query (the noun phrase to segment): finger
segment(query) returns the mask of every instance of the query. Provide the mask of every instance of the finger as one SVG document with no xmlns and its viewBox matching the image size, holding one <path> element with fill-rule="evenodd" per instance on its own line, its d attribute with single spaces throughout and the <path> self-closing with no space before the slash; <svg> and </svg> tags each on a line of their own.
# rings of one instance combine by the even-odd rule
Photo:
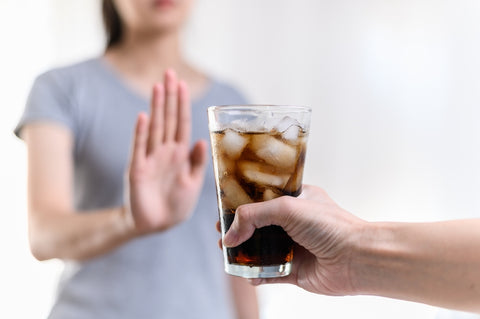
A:
<svg viewBox="0 0 480 319">
<path fill-rule="evenodd" d="M 165 98 L 165 94 L 164 89 L 162 84 L 154 84 L 151 105 L 151 111 L 148 142 L 147 154 L 150 154 L 154 150 L 156 146 L 162 143 L 164 134 L 164 114 L 162 110 Z"/>
<path fill-rule="evenodd" d="M 273 200 L 245 205 L 238 207 L 235 213 L 234 221 L 226 234 L 225 234 L 223 242 L 226 247 L 235 247 L 242 243 L 251 237 L 256 228 L 272 225 L 276 225 L 284 227 L 287 223 L 290 212 L 287 204 L 290 198 L 286 197 L 282 197 Z"/>
<path fill-rule="evenodd" d="M 134 140 L 132 158 L 131 162 L 132 167 L 136 167 L 141 166 L 144 160 L 147 153 L 148 141 L 148 132 L 149 120 L 147 115 L 142 112 L 138 116 L 136 124 Z"/>
<path fill-rule="evenodd" d="M 295 243 L 294 248 L 294 256 L 291 267 L 292 267 L 291 272 L 289 275 L 283 277 L 267 278 L 255 278 L 249 279 L 249 283 L 255 286 L 265 284 L 274 284 L 278 283 L 289 284 L 293 284 L 298 285 L 298 273 L 299 269 L 305 261 L 311 259 L 311 253 L 303 247 Z"/>
<path fill-rule="evenodd" d="M 187 145 L 189 145 L 190 141 L 191 127 L 191 108 L 190 97 L 188 87 L 184 81 L 180 81 L 178 85 L 178 120 L 177 125 L 176 140 L 180 143 Z"/>
<path fill-rule="evenodd" d="M 177 119 L 178 98 L 177 93 L 178 89 L 178 85 L 176 73 L 173 70 L 169 69 L 165 73 L 165 101 L 164 114 L 165 122 L 164 141 L 172 141 L 175 137 L 177 129 L 177 125 L 178 117 Z"/>
<path fill-rule="evenodd" d="M 204 178 L 206 168 L 207 160 L 207 143 L 203 140 L 199 140 L 194 146 L 190 156 L 191 170 L 191 176 L 195 179 L 200 180 Z"/>
<path fill-rule="evenodd" d="M 216 230 L 219 232 L 221 232 L 221 228 L 220 221 L 217 221 L 216 224 Z M 218 241 L 218 245 L 221 250 L 223 248 L 222 241 L 220 238 Z"/>
<path fill-rule="evenodd" d="M 265 284 L 285 283 L 294 283 L 289 275 L 285 277 L 267 278 L 254 278 L 248 279 L 248 282 L 252 285 L 257 286 Z"/>
</svg>

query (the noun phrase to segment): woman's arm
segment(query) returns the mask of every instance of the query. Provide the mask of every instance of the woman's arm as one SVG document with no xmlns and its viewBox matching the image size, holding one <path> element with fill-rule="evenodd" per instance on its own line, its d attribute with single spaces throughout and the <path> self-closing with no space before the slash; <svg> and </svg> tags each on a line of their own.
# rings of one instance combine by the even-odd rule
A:
<svg viewBox="0 0 480 319">
<path fill-rule="evenodd" d="M 29 220 L 29 231 L 32 253 L 40 260 L 53 258 L 84 259 L 100 255 L 137 236 L 165 230 L 182 222 L 188 218 L 193 210 L 201 190 L 206 164 L 206 141 L 199 141 L 190 150 L 190 137 L 191 123 L 189 93 L 186 84 L 178 81 L 173 70 L 168 70 L 165 75 L 165 85 L 154 85 L 150 117 L 143 113 L 138 116 L 129 171 L 129 205 L 90 212 L 75 212 L 73 205 L 73 137 L 68 129 L 51 123 L 33 123 L 25 126 L 23 133 L 28 148 Z"/>
<path fill-rule="evenodd" d="M 68 129 L 58 125 L 48 123 L 36 123 L 27 125 L 22 132 L 27 145 L 28 153 L 28 185 L 29 237 L 32 254 L 39 260 L 44 260 L 53 258 L 72 259 L 80 260 L 93 257 L 105 253 L 135 236 L 134 228 L 126 217 L 125 210 L 121 207 L 82 213 L 75 211 L 73 207 L 73 161 L 72 157 L 73 139 Z"/>
<path fill-rule="evenodd" d="M 259 319 L 259 311 L 257 295 L 256 288 L 248 283 L 247 279 L 241 278 L 239 277 L 229 276 L 231 289 L 235 308 L 236 312 L 236 319 Z"/>
</svg>

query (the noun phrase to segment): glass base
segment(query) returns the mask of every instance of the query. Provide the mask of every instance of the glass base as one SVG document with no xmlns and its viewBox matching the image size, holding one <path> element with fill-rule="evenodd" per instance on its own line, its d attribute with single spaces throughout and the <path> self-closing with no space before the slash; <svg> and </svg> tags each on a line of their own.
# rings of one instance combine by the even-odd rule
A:
<svg viewBox="0 0 480 319">
<path fill-rule="evenodd" d="M 245 278 L 268 278 L 283 277 L 289 275 L 291 271 L 291 263 L 290 262 L 283 264 L 279 265 L 259 266 L 250 266 L 234 264 L 225 264 L 225 270 L 228 274 Z"/>
</svg>

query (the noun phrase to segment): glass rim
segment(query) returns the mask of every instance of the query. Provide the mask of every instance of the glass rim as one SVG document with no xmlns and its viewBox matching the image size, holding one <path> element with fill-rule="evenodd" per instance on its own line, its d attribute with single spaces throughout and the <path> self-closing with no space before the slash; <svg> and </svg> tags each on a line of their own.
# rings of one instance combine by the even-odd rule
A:
<svg viewBox="0 0 480 319">
<path fill-rule="evenodd" d="M 208 107 L 208 111 L 236 111 L 234 110 L 241 111 L 267 111 L 272 112 L 270 111 L 285 112 L 300 112 L 311 113 L 312 109 L 309 107 L 301 105 L 292 105 L 284 104 L 286 105 L 276 104 L 228 104 L 224 105 L 214 105 Z"/>
</svg>

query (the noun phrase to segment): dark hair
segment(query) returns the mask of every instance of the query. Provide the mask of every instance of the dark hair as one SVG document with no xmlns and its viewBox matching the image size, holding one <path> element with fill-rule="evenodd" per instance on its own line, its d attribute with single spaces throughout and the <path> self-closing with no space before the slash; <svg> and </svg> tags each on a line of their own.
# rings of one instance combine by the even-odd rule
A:
<svg viewBox="0 0 480 319">
<path fill-rule="evenodd" d="M 105 29 L 107 36 L 107 49 L 117 44 L 122 40 L 123 32 L 123 28 L 121 19 L 118 13 L 112 0 L 103 0 L 102 5 L 102 9 L 103 21 Z"/>
</svg>

